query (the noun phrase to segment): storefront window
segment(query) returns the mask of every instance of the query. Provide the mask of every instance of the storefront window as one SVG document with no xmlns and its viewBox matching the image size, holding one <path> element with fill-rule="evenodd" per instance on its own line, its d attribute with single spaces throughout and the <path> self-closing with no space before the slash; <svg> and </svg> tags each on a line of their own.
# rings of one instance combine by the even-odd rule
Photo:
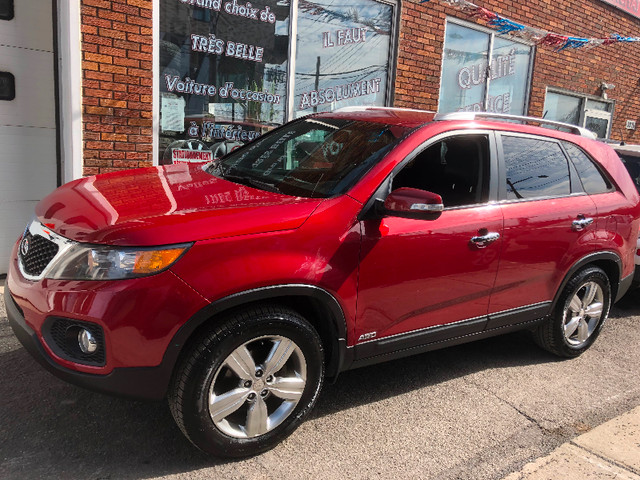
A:
<svg viewBox="0 0 640 480">
<path fill-rule="evenodd" d="M 600 138 L 608 138 L 613 114 L 613 102 L 597 99 L 590 98 L 584 95 L 561 92 L 547 91 L 544 108 L 544 118 L 571 124 L 583 127 L 595 133 Z"/>
<path fill-rule="evenodd" d="M 388 101 L 396 5 L 393 1 L 355 0 L 339 5 L 326 0 L 298 0 L 296 9 L 286 0 L 160 0 L 160 163 L 201 162 L 220 156 L 294 117 L 317 111 L 326 111 L 349 105 L 387 105 Z M 290 39 L 291 14 L 295 16 L 293 24 L 297 23 L 297 35 Z M 289 51 L 297 51 L 295 68 Z M 290 79 L 290 69 L 296 70 L 294 77 Z M 295 95 L 293 103 L 287 99 Z"/>
<path fill-rule="evenodd" d="M 441 90 L 439 112 L 451 112 L 468 108 L 477 111 L 483 110 L 485 92 L 486 70 L 490 38 L 488 34 L 448 22 L 447 26 L 441 82 L 442 86 Z"/>
<path fill-rule="evenodd" d="M 532 47 L 497 36 L 494 40 L 491 70 L 491 77 L 489 85 L 489 105 L 487 110 L 491 112 L 504 113 L 519 115 L 525 115 L 529 83 L 529 75 Z"/>
<path fill-rule="evenodd" d="M 241 144 L 284 122 L 287 102 L 286 82 L 288 66 L 289 28 L 289 4 L 274 0 L 254 0 L 250 2 L 215 0 L 161 0 L 160 55 L 160 140 L 161 164 L 176 161 L 208 160 L 219 143 Z M 195 149 L 199 154 L 188 154 Z"/>
<path fill-rule="evenodd" d="M 358 0 L 340 3 L 332 0 L 299 0 L 298 15 L 298 31 L 296 63 L 294 108 L 296 117 L 317 111 L 321 112 L 352 105 L 384 105 L 387 96 L 389 67 L 392 41 L 394 9 L 392 5 L 371 0 Z"/>
<path fill-rule="evenodd" d="M 446 32 L 442 72 L 439 112 L 468 111 L 485 111 L 497 113 L 522 115 L 526 113 L 527 100 L 530 78 L 532 47 L 498 36 L 493 33 L 461 25 L 448 21 L 446 27 Z"/>
</svg>

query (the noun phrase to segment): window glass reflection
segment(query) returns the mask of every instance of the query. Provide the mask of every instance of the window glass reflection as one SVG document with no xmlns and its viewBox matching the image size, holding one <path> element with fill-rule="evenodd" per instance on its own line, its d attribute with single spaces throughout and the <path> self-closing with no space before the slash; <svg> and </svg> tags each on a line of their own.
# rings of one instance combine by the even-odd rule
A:
<svg viewBox="0 0 640 480">
<path fill-rule="evenodd" d="M 507 199 L 522 199 L 551 196 L 566 195 L 570 194 L 570 180 L 567 160 L 558 144 L 554 142 L 550 142 L 529 138 L 503 136 L 502 139 L 506 171 Z"/>
<path fill-rule="evenodd" d="M 289 34 L 289 3 L 272 0 L 255 0 L 250 3 L 224 0 L 201 1 L 202 7 L 175 0 L 161 0 L 160 14 L 160 154 L 177 141 L 188 140 L 203 142 L 207 148 L 223 141 L 231 141 L 240 144 L 252 139 L 285 121 Z M 176 150 L 188 150 L 188 144 L 180 143 Z"/>
<path fill-rule="evenodd" d="M 489 50 L 491 34 L 471 28 L 448 22 L 446 28 L 439 112 L 468 111 L 485 111 L 486 103 L 486 111 L 504 114 L 525 114 L 530 72 L 530 61 L 532 53 L 532 47 L 497 36 L 493 34 L 493 49 L 490 57 Z"/>
<path fill-rule="evenodd" d="M 585 121 L 585 128 L 595 133 L 598 138 L 607 138 L 608 129 L 609 123 L 608 119 L 604 118 L 595 118 L 590 116 L 586 116 Z"/>
<path fill-rule="evenodd" d="M 356 0 L 347 4 L 334 0 L 300 0 L 298 10 L 298 32 L 296 62 L 294 110 L 296 118 L 309 113 L 328 111 L 351 105 L 385 105 L 393 20 L 393 5 L 367 0 Z"/>
<path fill-rule="evenodd" d="M 587 104 L 586 108 L 589 109 L 599 110 L 602 111 L 607 112 L 611 111 L 611 108 L 612 104 L 608 102 L 599 101 L 591 99 L 587 99 Z"/>
<path fill-rule="evenodd" d="M 575 125 L 579 125 L 581 108 L 581 98 L 552 92 L 547 92 L 544 108 L 544 113 L 543 117 L 547 119 L 554 120 Z"/>
<path fill-rule="evenodd" d="M 486 73 L 490 35 L 452 23 L 447 23 L 442 72 L 442 83 L 439 108 L 439 112 L 451 112 L 459 110 L 472 111 L 483 111 L 484 94 L 486 87 Z"/>
<path fill-rule="evenodd" d="M 491 112 L 520 115 L 525 115 L 530 61 L 532 48 L 528 46 L 500 37 L 495 37 L 490 75 L 491 79 L 489 90 L 489 99 L 487 111 Z"/>
<path fill-rule="evenodd" d="M 564 142 L 565 148 L 578 173 L 580 179 L 586 192 L 590 194 L 604 193 L 609 190 L 609 182 L 603 176 L 588 156 L 580 148 L 573 144 L 568 142 Z"/>
<path fill-rule="evenodd" d="M 262 189 L 295 196 L 312 197 L 327 197 L 344 193 L 391 150 L 395 144 L 409 132 L 408 128 L 375 123 L 327 118 L 318 119 L 307 118 L 292 122 L 258 139 L 251 144 L 228 155 L 208 168 L 209 173 L 236 182 Z"/>
</svg>

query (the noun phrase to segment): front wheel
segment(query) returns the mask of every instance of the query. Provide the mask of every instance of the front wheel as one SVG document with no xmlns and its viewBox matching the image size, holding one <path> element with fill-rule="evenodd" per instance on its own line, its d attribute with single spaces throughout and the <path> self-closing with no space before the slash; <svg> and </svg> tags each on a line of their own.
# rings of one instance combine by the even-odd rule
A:
<svg viewBox="0 0 640 480">
<path fill-rule="evenodd" d="M 550 352 L 563 357 L 575 357 L 581 354 L 591 346 L 599 334 L 608 315 L 611 303 L 611 289 L 608 277 L 599 267 L 588 267 L 575 274 L 565 287 L 550 318 L 540 325 L 535 333 L 534 338 L 539 345 Z"/>
<path fill-rule="evenodd" d="M 176 372 L 169 396 L 169 404 L 175 420 L 188 439 L 201 450 L 218 456 L 237 457 L 252 455 L 268 450 L 284 439 L 298 426 L 314 405 L 322 385 L 324 370 L 322 343 L 315 329 L 294 311 L 276 306 L 267 306 L 249 309 L 238 313 L 212 328 L 195 343 L 183 358 Z"/>
</svg>

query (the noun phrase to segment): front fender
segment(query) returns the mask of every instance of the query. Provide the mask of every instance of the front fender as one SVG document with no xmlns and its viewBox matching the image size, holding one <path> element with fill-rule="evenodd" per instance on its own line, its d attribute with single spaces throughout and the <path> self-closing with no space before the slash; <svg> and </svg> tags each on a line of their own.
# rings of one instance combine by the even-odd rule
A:
<svg viewBox="0 0 640 480">
<path fill-rule="evenodd" d="M 327 358 L 326 373 L 328 377 L 335 377 L 341 371 L 347 369 L 351 362 L 350 350 L 347 346 L 347 326 L 345 317 L 341 306 L 334 296 L 325 290 L 316 286 L 300 284 L 290 284 L 288 285 L 277 285 L 240 292 L 215 301 L 203 308 L 183 324 L 173 337 L 165 353 L 162 363 L 164 371 L 172 371 L 184 347 L 197 329 L 214 318 L 226 312 L 252 303 L 301 298 L 315 300 L 322 309 L 322 318 L 326 320 L 331 343 L 331 356 Z"/>
</svg>

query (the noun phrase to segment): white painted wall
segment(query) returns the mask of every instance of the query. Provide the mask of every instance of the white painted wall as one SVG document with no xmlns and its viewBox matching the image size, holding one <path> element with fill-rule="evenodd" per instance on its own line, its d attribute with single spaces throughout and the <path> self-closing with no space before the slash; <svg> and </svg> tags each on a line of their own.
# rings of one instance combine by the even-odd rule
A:
<svg viewBox="0 0 640 480">
<path fill-rule="evenodd" d="M 82 62 L 80 8 L 80 0 L 58 0 L 58 59 L 60 123 L 58 127 L 61 141 L 62 179 L 63 183 L 82 177 L 83 157 L 82 130 Z"/>
<path fill-rule="evenodd" d="M 15 75 L 16 97 L 13 101 L 0 101 L 0 275 L 7 272 L 10 250 L 33 214 L 35 204 L 56 187 L 57 179 L 54 67 L 52 2 L 40 0 L 15 0 L 15 17 L 11 21 L 0 20 L 0 71 L 7 71 Z"/>
</svg>

